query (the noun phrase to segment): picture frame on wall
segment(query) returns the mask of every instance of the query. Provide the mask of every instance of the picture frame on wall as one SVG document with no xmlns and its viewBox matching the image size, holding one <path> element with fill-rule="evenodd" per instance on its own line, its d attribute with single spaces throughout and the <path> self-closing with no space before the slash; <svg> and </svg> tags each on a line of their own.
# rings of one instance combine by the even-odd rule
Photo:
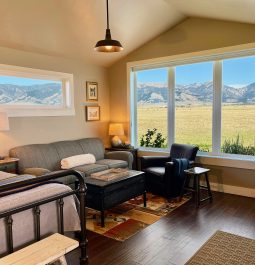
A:
<svg viewBox="0 0 255 265">
<path fill-rule="evenodd" d="M 87 81 L 86 84 L 86 97 L 87 101 L 97 101 L 98 99 L 98 84 L 97 82 L 93 82 Z"/>
<path fill-rule="evenodd" d="M 86 121 L 99 121 L 100 119 L 100 107 L 98 106 L 86 106 Z"/>
</svg>

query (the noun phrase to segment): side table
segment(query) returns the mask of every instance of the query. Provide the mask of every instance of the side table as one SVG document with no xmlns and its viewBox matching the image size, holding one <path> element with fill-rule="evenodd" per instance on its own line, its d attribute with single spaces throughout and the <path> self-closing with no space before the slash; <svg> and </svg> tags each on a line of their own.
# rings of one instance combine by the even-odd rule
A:
<svg viewBox="0 0 255 265">
<path fill-rule="evenodd" d="M 0 171 L 3 171 L 9 173 L 13 173 L 17 174 L 19 173 L 18 170 L 18 164 L 19 160 L 20 159 L 16 158 L 5 157 L 4 159 L 0 160 Z"/>
<path fill-rule="evenodd" d="M 211 200 L 209 201 L 212 202 L 212 194 L 211 192 L 210 185 L 208 177 L 208 173 L 210 170 L 210 169 L 199 167 L 193 167 L 195 168 L 191 168 L 183 171 L 186 173 L 186 174 L 184 183 L 182 189 L 180 198 L 182 198 L 183 195 L 185 190 L 190 191 L 195 194 L 196 204 L 197 209 L 199 207 L 201 202 L 203 202 L 207 200 Z M 201 198 L 201 189 L 203 189 L 207 191 L 209 196 L 202 199 Z M 200 180 L 202 175 L 204 175 L 206 184 L 206 186 L 202 185 L 200 185 Z M 189 186 L 190 182 L 190 180 L 193 175 L 193 188 L 192 188 Z"/>
<path fill-rule="evenodd" d="M 123 148 L 108 147 L 110 148 L 105 148 L 106 151 L 124 151 L 131 152 L 133 155 L 134 160 L 133 161 L 132 168 L 133 170 L 137 170 L 138 166 L 137 159 L 137 155 L 138 149 L 134 148 Z"/>
</svg>

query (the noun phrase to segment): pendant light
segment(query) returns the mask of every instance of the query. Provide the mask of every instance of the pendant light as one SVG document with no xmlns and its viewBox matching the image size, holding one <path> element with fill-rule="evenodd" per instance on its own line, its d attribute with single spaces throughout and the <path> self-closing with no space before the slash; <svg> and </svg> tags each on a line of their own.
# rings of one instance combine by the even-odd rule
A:
<svg viewBox="0 0 255 265">
<path fill-rule="evenodd" d="M 120 42 L 111 38 L 111 34 L 109 26 L 109 21 L 108 4 L 108 0 L 106 0 L 107 10 L 107 26 L 105 38 L 104 40 L 101 40 L 96 43 L 94 50 L 100 52 L 118 52 L 123 50 L 123 48 Z"/>
</svg>

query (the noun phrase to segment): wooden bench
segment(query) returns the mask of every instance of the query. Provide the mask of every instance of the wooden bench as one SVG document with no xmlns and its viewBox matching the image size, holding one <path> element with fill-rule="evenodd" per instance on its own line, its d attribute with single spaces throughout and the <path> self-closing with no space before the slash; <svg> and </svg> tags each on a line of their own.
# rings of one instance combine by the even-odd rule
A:
<svg viewBox="0 0 255 265">
<path fill-rule="evenodd" d="M 58 264 L 65 265 L 67 264 L 64 255 L 73 250 L 79 246 L 79 242 L 77 241 L 57 233 L 50 236 L 13 253 L 0 259 L 0 265 L 25 265 L 23 264 L 30 265 L 43 265 L 58 261 Z"/>
</svg>

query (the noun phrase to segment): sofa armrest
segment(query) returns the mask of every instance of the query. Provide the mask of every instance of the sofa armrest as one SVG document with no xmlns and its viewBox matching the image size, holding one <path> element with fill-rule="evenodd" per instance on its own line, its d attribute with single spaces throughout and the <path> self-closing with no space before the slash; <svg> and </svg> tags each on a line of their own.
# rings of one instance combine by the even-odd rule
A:
<svg viewBox="0 0 255 265">
<path fill-rule="evenodd" d="M 25 174 L 33 175 L 36 176 L 40 176 L 51 172 L 50 170 L 43 168 L 25 168 L 22 173 Z"/>
<path fill-rule="evenodd" d="M 127 162 L 128 164 L 129 169 L 132 169 L 133 158 L 133 154 L 131 152 L 125 151 L 112 151 L 114 152 L 109 152 L 105 153 L 105 157 L 106 159 L 110 159 L 123 160 Z"/>
<path fill-rule="evenodd" d="M 142 170 L 148 167 L 164 167 L 166 162 L 168 162 L 170 161 L 170 157 L 168 156 L 142 156 L 141 159 L 141 170 Z"/>
</svg>

